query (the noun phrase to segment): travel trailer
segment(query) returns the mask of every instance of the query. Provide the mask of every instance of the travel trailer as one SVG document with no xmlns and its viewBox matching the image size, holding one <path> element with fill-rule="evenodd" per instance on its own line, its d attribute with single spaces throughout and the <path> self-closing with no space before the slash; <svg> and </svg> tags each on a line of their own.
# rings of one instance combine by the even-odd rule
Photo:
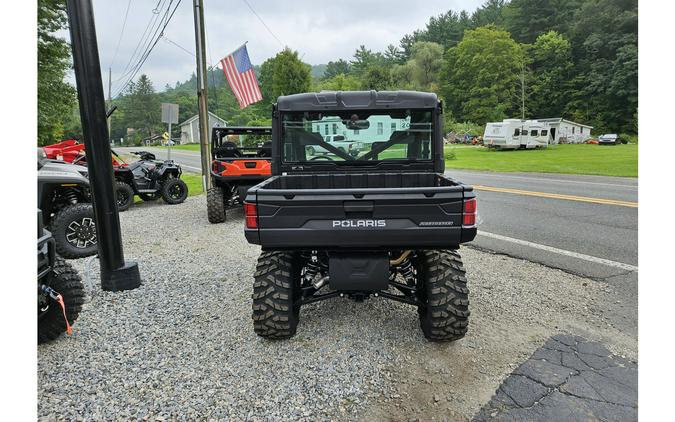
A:
<svg viewBox="0 0 675 422">
<path fill-rule="evenodd" d="M 534 120 L 508 119 L 503 120 L 505 121 L 488 123 L 487 122 L 483 138 L 483 144 L 488 147 L 502 149 L 517 149 L 521 148 L 528 149 L 545 147 L 552 143 L 552 139 L 550 135 L 550 130 L 548 124 Z"/>
</svg>

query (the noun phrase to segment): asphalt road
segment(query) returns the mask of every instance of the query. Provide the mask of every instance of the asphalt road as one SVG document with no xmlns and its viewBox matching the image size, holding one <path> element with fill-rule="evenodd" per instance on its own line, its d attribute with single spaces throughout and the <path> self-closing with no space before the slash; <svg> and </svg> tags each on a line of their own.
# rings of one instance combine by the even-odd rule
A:
<svg viewBox="0 0 675 422">
<path fill-rule="evenodd" d="M 638 180 L 633 178 L 527 173 L 498 173 L 456 170 L 452 169 L 445 173 L 451 177 L 475 187 L 478 199 L 479 234 L 472 245 L 478 248 L 523 259 L 609 283 L 616 294 L 616 299 L 607 311 L 614 316 L 617 322 L 632 332 L 637 332 L 638 198 Z M 187 171 L 200 172 L 200 154 L 192 151 L 172 150 L 171 157 Z M 166 158 L 168 152 L 162 148 L 145 148 L 154 152 L 160 160 Z M 139 148 L 119 148 L 118 152 L 125 152 Z"/>
</svg>

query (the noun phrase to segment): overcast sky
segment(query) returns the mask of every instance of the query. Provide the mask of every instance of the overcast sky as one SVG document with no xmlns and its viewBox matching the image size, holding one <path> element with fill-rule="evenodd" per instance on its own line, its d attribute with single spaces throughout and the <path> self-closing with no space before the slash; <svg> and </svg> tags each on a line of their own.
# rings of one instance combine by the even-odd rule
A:
<svg viewBox="0 0 675 422">
<path fill-rule="evenodd" d="M 422 2 L 407 0 L 370 1 L 364 0 L 316 1 L 304 0 L 283 1 L 261 0 L 247 0 L 252 7 L 272 31 L 273 36 L 248 7 L 245 0 L 204 0 L 209 60 L 215 63 L 247 40 L 252 64 L 259 64 L 276 53 L 286 45 L 300 53 L 303 61 L 312 64 L 326 63 L 337 58 L 350 59 L 355 49 L 362 43 L 374 51 L 381 51 L 390 43 L 397 45 L 402 36 L 424 26 L 430 17 L 451 9 L 457 11 L 464 9 L 472 12 L 485 0 L 426 0 Z M 112 66 L 113 94 L 122 81 L 116 82 L 129 62 L 147 25 L 153 15 L 153 10 L 159 3 L 168 4 L 170 0 L 131 0 L 128 17 L 117 54 L 113 61 L 127 6 L 127 0 L 94 0 L 95 14 L 102 71 L 107 88 L 107 67 Z M 188 79 L 195 69 L 195 58 L 163 38 L 157 44 L 139 74 L 147 73 L 157 90 L 163 90 L 165 85 Z M 166 38 L 194 53 L 195 48 L 192 0 L 183 0 L 165 31 Z"/>
</svg>

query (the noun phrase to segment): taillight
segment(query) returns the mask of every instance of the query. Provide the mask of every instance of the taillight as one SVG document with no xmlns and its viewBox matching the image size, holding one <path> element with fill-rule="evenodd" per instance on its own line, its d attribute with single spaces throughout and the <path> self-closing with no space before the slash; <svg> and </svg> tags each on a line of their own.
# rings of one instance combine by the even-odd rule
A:
<svg viewBox="0 0 675 422">
<path fill-rule="evenodd" d="M 464 201 L 463 214 L 463 226 L 475 226 L 476 222 L 476 216 L 477 204 L 475 198 L 471 198 Z"/>
<path fill-rule="evenodd" d="M 253 229 L 258 228 L 258 224 L 257 205 L 253 203 L 245 202 L 244 204 L 245 220 L 246 228 Z"/>
</svg>

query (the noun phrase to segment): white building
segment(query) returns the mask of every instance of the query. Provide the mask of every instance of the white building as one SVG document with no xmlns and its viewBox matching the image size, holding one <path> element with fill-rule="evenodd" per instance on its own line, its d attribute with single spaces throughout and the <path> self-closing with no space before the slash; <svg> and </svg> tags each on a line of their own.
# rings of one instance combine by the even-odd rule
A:
<svg viewBox="0 0 675 422">
<path fill-rule="evenodd" d="M 181 131 L 180 144 L 198 143 L 200 142 L 199 123 L 199 115 L 196 115 L 179 124 Z M 223 127 L 227 126 L 227 122 L 210 111 L 209 116 L 208 129 L 210 134 L 213 127 Z"/>
<path fill-rule="evenodd" d="M 374 140 L 386 140 L 390 138 L 393 132 L 409 128 L 410 124 L 410 119 L 392 119 L 392 117 L 387 115 L 373 115 L 368 118 L 369 125 L 368 129 L 354 130 L 347 129 L 339 117 L 326 117 L 320 121 L 312 121 L 312 131 L 321 135 L 325 138 L 328 135 L 342 135 L 349 141 L 354 141 L 371 142 Z"/>
<path fill-rule="evenodd" d="M 546 123 L 549 127 L 553 144 L 562 143 L 583 143 L 591 137 L 592 126 L 582 124 L 570 121 L 563 118 L 543 118 L 535 120 L 539 122 Z"/>
</svg>

